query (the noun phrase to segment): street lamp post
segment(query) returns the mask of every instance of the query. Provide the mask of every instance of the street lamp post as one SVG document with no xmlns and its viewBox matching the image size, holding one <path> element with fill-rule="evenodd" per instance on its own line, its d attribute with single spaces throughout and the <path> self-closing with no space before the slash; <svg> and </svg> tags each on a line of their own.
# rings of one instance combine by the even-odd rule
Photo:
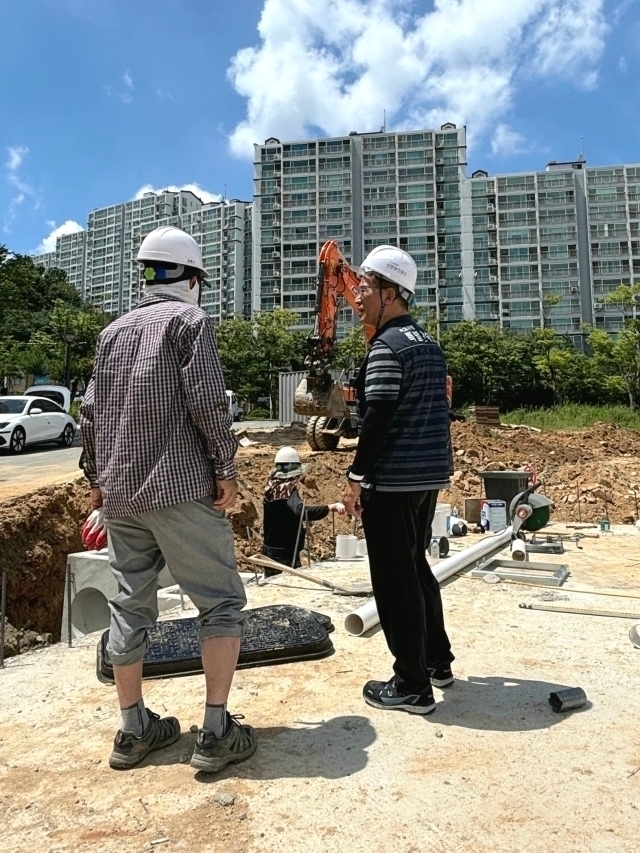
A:
<svg viewBox="0 0 640 853">
<path fill-rule="evenodd" d="M 68 332 L 63 334 L 63 338 L 66 344 L 66 358 L 65 381 L 65 385 L 70 391 L 71 387 L 71 346 L 76 338 L 75 334 Z"/>
</svg>

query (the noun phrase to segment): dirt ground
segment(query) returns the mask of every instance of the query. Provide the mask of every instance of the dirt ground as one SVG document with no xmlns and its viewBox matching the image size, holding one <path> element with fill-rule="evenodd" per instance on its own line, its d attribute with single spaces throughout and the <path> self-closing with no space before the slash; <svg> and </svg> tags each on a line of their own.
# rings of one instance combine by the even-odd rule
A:
<svg viewBox="0 0 640 853">
<path fill-rule="evenodd" d="M 259 749 L 250 761 L 213 777 L 194 773 L 187 764 L 194 741 L 188 727 L 202 722 L 202 676 L 146 682 L 146 699 L 152 710 L 178 715 L 185 733 L 176 745 L 152 756 L 128 774 L 110 771 L 106 761 L 119 720 L 114 689 L 95 680 L 95 634 L 68 648 L 60 644 L 11 659 L 0 676 L 0 853 L 176 850 L 209 853 L 342 853 L 346 850 L 457 853 L 547 853 L 551 849 L 599 853 L 635 853 L 640 832 L 640 744 L 638 684 L 640 653 L 627 638 L 632 620 L 519 610 L 519 602 L 541 603 L 541 589 L 455 577 L 443 589 L 447 624 L 456 656 L 456 684 L 446 691 L 436 690 L 437 712 L 426 718 L 373 710 L 361 701 L 362 682 L 391 675 L 391 662 L 380 630 L 356 639 L 343 630 L 344 616 L 362 600 L 333 596 L 326 590 L 277 577 L 264 586 L 247 585 L 250 607 L 285 601 L 318 610 L 333 616 L 335 655 L 321 661 L 245 670 L 236 675 L 229 710 L 242 713 L 257 730 Z M 639 594 L 638 576 L 640 533 L 632 526 L 616 526 L 613 533 L 568 544 L 566 554 L 546 559 L 568 563 L 571 574 L 556 604 L 640 613 L 640 600 L 589 596 L 570 591 L 575 587 L 616 588 Z M 586 709 L 555 715 L 546 701 L 552 689 L 581 685 L 590 700 Z M 368 567 L 362 562 L 325 564 L 313 570 L 338 582 L 365 580 Z M 456 540 L 456 549 L 474 540 Z"/>
</svg>

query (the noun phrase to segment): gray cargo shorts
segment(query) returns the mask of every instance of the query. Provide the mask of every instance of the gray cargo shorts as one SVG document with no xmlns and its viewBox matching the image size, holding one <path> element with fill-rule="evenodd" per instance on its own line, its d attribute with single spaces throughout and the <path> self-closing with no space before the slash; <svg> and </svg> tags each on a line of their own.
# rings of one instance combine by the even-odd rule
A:
<svg viewBox="0 0 640 853">
<path fill-rule="evenodd" d="M 166 562 L 175 581 L 189 597 L 199 612 L 200 640 L 220 636 L 242 636 L 244 623 L 243 608 L 246 604 L 246 594 L 236 568 L 232 528 L 224 511 L 213 509 L 213 498 L 205 497 L 195 500 L 126 518 L 107 519 L 109 563 L 119 586 L 119 593 L 109 602 L 111 616 L 108 648 L 112 663 L 119 666 L 132 664 L 143 659 L 147 646 L 147 632 L 155 624 L 158 615 L 157 592 L 157 578 Z"/>
</svg>

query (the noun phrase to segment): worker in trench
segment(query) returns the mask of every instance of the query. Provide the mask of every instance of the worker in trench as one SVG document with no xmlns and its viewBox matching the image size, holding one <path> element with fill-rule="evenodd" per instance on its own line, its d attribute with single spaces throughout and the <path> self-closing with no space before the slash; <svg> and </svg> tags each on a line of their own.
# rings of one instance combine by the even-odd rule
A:
<svg viewBox="0 0 640 853">
<path fill-rule="evenodd" d="M 122 718 L 109 761 L 111 768 L 128 769 L 140 763 L 148 753 L 176 742 L 181 732 L 176 717 L 161 718 L 146 707 L 142 695 L 142 672 L 148 632 L 158 618 L 157 577 L 167 561 L 173 577 L 197 608 L 206 694 L 203 724 L 197 735 L 191 766 L 209 773 L 250 757 L 256 750 L 255 731 L 229 715 L 226 704 L 240 650 L 246 595 L 236 568 L 232 530 L 225 511 L 236 502 L 237 486 L 234 459 L 237 448 L 212 322 L 199 306 L 201 289 L 207 278 L 199 246 L 192 237 L 176 227 L 160 227 L 144 238 L 136 259 L 143 265 L 144 291 L 138 306 L 109 325 L 99 336 L 93 374 L 82 404 L 80 421 L 84 448 L 81 464 L 91 485 L 91 505 L 107 523 L 109 563 L 120 589 L 110 604 L 111 615 L 108 649 L 113 668 Z"/>
<path fill-rule="evenodd" d="M 425 558 L 439 490 L 448 487 L 451 469 L 449 412 L 446 361 L 438 344 L 410 318 L 409 304 L 415 293 L 418 268 L 409 254 L 393 246 L 378 246 L 368 255 L 361 267 L 362 276 L 356 300 L 360 321 L 376 328 L 368 354 L 356 382 L 361 427 L 357 451 L 347 474 L 347 484 L 343 497 L 348 514 L 361 516 L 367 546 L 373 590 L 382 628 L 394 661 L 394 676 L 388 681 L 367 681 L 362 692 L 366 702 L 373 707 L 427 714 L 436 709 L 432 686 L 445 687 L 455 683 L 450 664 L 454 659 L 445 628 L 440 588 Z"/>
<path fill-rule="evenodd" d="M 298 452 L 292 447 L 287 446 L 278 449 L 264 492 L 264 516 L 263 520 L 264 540 L 262 553 L 274 560 L 295 568 L 300 566 L 300 553 L 305 545 L 305 523 L 319 520 L 328 516 L 330 512 L 343 516 L 346 512 L 344 504 L 338 502 L 327 505 L 308 506 L 304 504 L 297 489 L 306 468 L 301 462 Z M 280 570 L 266 567 L 264 571 L 265 577 L 281 574 Z"/>
</svg>

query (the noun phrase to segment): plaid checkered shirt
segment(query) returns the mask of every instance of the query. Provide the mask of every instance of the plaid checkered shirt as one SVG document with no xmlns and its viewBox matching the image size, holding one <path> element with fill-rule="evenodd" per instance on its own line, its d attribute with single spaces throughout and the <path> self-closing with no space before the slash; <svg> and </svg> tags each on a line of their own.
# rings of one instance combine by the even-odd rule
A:
<svg viewBox="0 0 640 853">
<path fill-rule="evenodd" d="M 217 352 L 213 323 L 203 310 L 169 295 L 145 296 L 135 309 L 111 323 L 99 336 L 93 374 L 82 403 L 80 420 L 83 448 L 80 464 L 93 487 L 101 487 L 106 517 L 127 517 L 215 494 L 215 479 L 235 479 L 234 457 L 238 444 L 234 434 L 221 366 Z"/>
</svg>

